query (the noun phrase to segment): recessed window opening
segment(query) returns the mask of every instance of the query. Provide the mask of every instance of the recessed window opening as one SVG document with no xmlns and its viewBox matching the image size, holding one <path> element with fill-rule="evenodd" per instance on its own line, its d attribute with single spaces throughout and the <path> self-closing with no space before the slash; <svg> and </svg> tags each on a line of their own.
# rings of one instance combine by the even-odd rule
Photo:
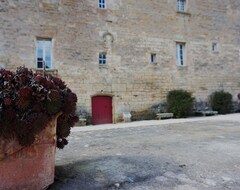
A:
<svg viewBox="0 0 240 190">
<path fill-rule="evenodd" d="M 156 63 L 157 61 L 156 57 L 156 53 L 151 53 L 150 59 L 151 63 Z"/>
<path fill-rule="evenodd" d="M 217 52 L 218 51 L 217 44 L 218 43 L 214 42 L 212 44 L 212 50 L 213 52 Z"/>
<path fill-rule="evenodd" d="M 44 68 L 44 65 L 46 69 L 50 69 L 52 66 L 52 40 L 50 39 L 37 39 L 37 68 Z"/>
<path fill-rule="evenodd" d="M 179 12 L 180 11 L 185 11 L 186 7 L 186 0 L 177 0 L 177 4 Z"/>
<path fill-rule="evenodd" d="M 107 61 L 106 59 L 107 57 L 106 53 L 99 53 L 99 65 L 106 65 Z"/>
<path fill-rule="evenodd" d="M 177 57 L 176 56 L 177 61 L 177 65 L 180 66 L 184 66 L 185 64 L 185 43 L 177 43 L 176 46 L 176 51 L 177 51 L 176 55 Z"/>
<path fill-rule="evenodd" d="M 105 0 L 99 0 L 99 8 L 104 9 L 106 8 L 106 4 Z"/>
</svg>

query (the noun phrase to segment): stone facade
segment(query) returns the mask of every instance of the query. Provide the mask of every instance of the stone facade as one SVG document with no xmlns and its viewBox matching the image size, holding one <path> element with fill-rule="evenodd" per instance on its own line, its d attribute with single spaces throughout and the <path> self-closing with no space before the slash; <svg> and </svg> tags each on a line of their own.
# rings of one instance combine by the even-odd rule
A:
<svg viewBox="0 0 240 190">
<path fill-rule="evenodd" d="M 215 90 L 224 90 L 232 93 L 235 101 L 240 90 L 240 0 L 226 0 L 222 1 L 210 0 L 186 0 L 186 12 L 178 12 L 176 0 L 106 0 L 106 9 L 99 9 L 97 0 L 1 0 L 0 5 L 0 66 L 14 70 L 17 66 L 24 65 L 31 68 L 36 68 L 36 38 L 51 38 L 53 60 L 52 67 L 58 74 L 79 97 L 79 109 L 91 113 L 91 96 L 98 94 L 107 94 L 113 96 L 113 110 L 114 122 L 123 112 L 143 110 L 166 100 L 166 95 L 169 90 L 180 88 L 191 91 L 198 101 L 207 101 L 208 96 Z M 176 45 L 179 41 L 185 45 L 185 65 L 181 66 L 176 66 Z M 107 56 L 107 65 L 99 65 L 98 56 L 100 52 L 105 52 Z M 156 63 L 150 63 L 150 54 L 156 54 Z M 218 48 L 213 51 L 213 44 Z"/>
</svg>

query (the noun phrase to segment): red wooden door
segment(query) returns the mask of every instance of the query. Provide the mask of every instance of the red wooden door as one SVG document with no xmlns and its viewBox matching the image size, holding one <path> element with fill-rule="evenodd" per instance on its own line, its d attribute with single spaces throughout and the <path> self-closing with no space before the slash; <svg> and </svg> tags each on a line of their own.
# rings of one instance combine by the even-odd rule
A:
<svg viewBox="0 0 240 190">
<path fill-rule="evenodd" d="M 106 96 L 96 96 L 92 97 L 92 122 L 94 125 L 101 124 L 112 123 L 112 97 Z"/>
</svg>

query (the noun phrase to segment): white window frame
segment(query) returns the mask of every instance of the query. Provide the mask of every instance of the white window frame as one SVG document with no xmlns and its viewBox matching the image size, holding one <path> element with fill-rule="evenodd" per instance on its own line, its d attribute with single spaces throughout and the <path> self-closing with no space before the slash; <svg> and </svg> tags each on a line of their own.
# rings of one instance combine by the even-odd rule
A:
<svg viewBox="0 0 240 190">
<path fill-rule="evenodd" d="M 102 9 L 106 9 L 106 0 L 98 0 L 98 8 Z"/>
<path fill-rule="evenodd" d="M 151 53 L 150 56 L 150 63 L 155 64 L 157 63 L 157 57 L 156 53 Z"/>
<path fill-rule="evenodd" d="M 177 0 L 177 3 L 178 11 L 182 12 L 186 12 L 186 10 L 187 0 Z"/>
<path fill-rule="evenodd" d="M 53 40 L 50 38 L 37 38 L 36 41 L 36 68 L 39 69 L 43 69 L 45 64 L 45 69 L 52 69 L 53 56 L 52 51 L 52 46 Z M 43 42 L 50 42 L 50 52 L 48 52 L 50 55 L 50 62 L 47 62 L 46 58 L 48 49 L 47 48 L 47 44 Z M 42 61 L 39 60 L 38 49 L 39 51 L 39 44 L 40 42 L 44 43 L 42 45 Z M 42 67 L 39 67 L 39 64 L 42 64 Z"/>
<path fill-rule="evenodd" d="M 176 45 L 176 62 L 177 66 L 186 66 L 186 43 L 181 42 L 177 42 Z"/>
<path fill-rule="evenodd" d="M 99 62 L 98 60 L 99 64 L 100 65 L 107 65 L 107 53 L 105 52 L 100 52 L 99 55 Z"/>
</svg>

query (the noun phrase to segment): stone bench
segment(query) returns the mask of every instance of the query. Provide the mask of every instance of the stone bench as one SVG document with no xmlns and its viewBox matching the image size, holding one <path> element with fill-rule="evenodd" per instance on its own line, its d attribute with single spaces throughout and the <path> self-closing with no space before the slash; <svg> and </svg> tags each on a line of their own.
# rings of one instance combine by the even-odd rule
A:
<svg viewBox="0 0 240 190">
<path fill-rule="evenodd" d="M 202 114 L 204 116 L 209 116 L 216 115 L 219 113 L 216 111 L 199 111 L 198 113 Z"/>
<path fill-rule="evenodd" d="M 87 120 L 88 119 L 83 118 L 79 118 L 79 120 L 77 124 L 79 126 L 86 126 Z"/>
<path fill-rule="evenodd" d="M 123 112 L 123 118 L 124 122 L 131 122 L 131 113 L 129 112 Z"/>
<path fill-rule="evenodd" d="M 174 114 L 172 113 L 157 113 L 159 114 L 155 114 L 157 115 L 157 119 L 161 120 L 162 119 L 174 118 L 173 117 Z"/>
</svg>

